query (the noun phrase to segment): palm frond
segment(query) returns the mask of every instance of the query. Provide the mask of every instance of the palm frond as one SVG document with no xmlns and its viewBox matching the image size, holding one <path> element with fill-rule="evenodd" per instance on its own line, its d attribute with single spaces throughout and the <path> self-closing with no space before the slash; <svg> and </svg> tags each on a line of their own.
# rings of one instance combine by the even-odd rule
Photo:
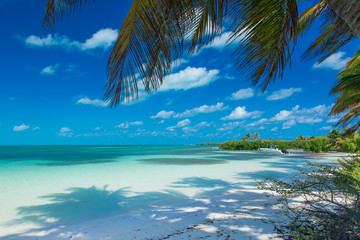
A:
<svg viewBox="0 0 360 240">
<path fill-rule="evenodd" d="M 303 58 L 307 60 L 313 59 L 317 57 L 321 57 L 318 63 L 320 63 L 337 51 L 352 40 L 355 39 L 356 35 L 349 27 L 344 21 L 339 18 L 337 18 L 334 22 L 323 27 L 323 32 L 310 46 L 303 54 Z"/>
<path fill-rule="evenodd" d="M 224 18 L 227 13 L 228 1 L 224 0 L 208 0 L 202 2 L 201 5 L 196 8 L 198 13 L 195 25 L 195 29 L 189 29 L 191 32 L 191 45 L 188 54 L 190 56 L 195 52 L 199 51 L 201 47 L 205 45 L 210 43 L 216 36 L 222 33 L 222 29 Z"/>
<path fill-rule="evenodd" d="M 47 0 L 46 14 L 43 20 L 43 26 L 46 27 L 50 27 L 54 25 L 56 19 L 62 18 L 65 16 L 70 16 L 73 12 L 75 9 L 79 8 L 83 5 L 84 5 L 95 2 L 95 0 Z"/>
<path fill-rule="evenodd" d="M 236 68 L 241 72 L 249 75 L 253 85 L 257 85 L 260 81 L 263 92 L 271 81 L 275 81 L 278 77 L 282 78 L 283 73 L 286 66 L 290 61 L 291 56 L 296 40 L 298 20 L 298 12 L 296 0 L 264 0 L 258 1 L 236 0 L 230 9 L 230 14 L 234 20 L 231 27 L 235 29 L 231 37 L 231 42 L 237 39 L 241 39 L 240 43 L 233 54 Z"/>
<path fill-rule="evenodd" d="M 298 35 L 300 36 L 310 29 L 315 20 L 325 11 L 328 6 L 327 5 L 325 0 L 322 0 L 322 1 L 318 3 L 301 13 L 299 17 L 298 30 Z"/>
<path fill-rule="evenodd" d="M 358 36 L 351 29 L 348 24 L 337 15 L 329 5 L 325 2 L 319 10 L 316 15 L 315 11 L 312 20 L 315 20 L 315 17 L 321 21 L 320 35 L 309 47 L 303 54 L 303 59 L 307 60 L 311 60 L 315 58 L 320 57 L 318 63 L 320 63 L 337 51 L 342 47 Z"/>
<path fill-rule="evenodd" d="M 338 74 L 338 81 L 335 87 L 331 90 L 331 94 L 340 94 L 336 100 L 335 104 L 331 110 L 330 115 L 336 115 L 346 113 L 335 125 L 344 128 L 348 128 L 346 133 L 350 133 L 356 131 L 360 126 L 359 115 L 360 117 L 360 48 L 355 54 L 353 58 L 348 62 L 346 68 Z M 358 121 L 350 127 L 349 127 L 354 121 Z"/>
<path fill-rule="evenodd" d="M 111 106 L 115 106 L 121 102 L 129 100 L 138 94 L 137 80 L 141 78 L 147 92 L 158 89 L 167 74 L 170 70 L 173 62 L 183 55 L 184 49 L 190 49 L 189 43 L 184 38 L 195 31 L 200 19 L 205 19 L 198 15 L 199 9 L 206 12 L 200 8 L 206 5 L 207 1 L 195 0 L 190 1 L 174 0 L 170 1 L 162 0 L 155 0 L 151 1 L 143 0 L 135 0 L 127 16 L 124 21 L 119 33 L 118 38 L 110 55 L 107 66 L 108 80 L 106 88 L 105 100 L 110 100 Z M 201 38 L 205 32 L 200 30 L 198 37 Z"/>
</svg>

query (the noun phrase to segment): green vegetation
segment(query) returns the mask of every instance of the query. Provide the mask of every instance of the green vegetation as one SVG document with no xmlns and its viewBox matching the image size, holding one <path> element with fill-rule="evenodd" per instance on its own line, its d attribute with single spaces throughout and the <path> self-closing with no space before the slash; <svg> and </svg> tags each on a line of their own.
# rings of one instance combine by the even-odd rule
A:
<svg viewBox="0 0 360 240">
<path fill-rule="evenodd" d="M 346 135 L 342 134 L 339 130 L 332 130 L 328 135 L 324 136 L 306 138 L 302 135 L 298 136 L 295 140 L 290 141 L 280 140 L 265 139 L 261 140 L 256 140 L 248 141 L 250 134 L 248 133 L 244 136 L 242 141 L 237 141 L 235 140 L 222 143 L 219 146 L 220 149 L 235 150 L 257 150 L 260 148 L 269 148 L 271 144 L 275 146 L 279 149 L 303 149 L 304 151 L 319 152 L 337 151 L 341 152 L 356 153 L 360 153 L 360 133 L 358 132 Z M 251 138 L 256 139 L 255 136 Z"/>
<path fill-rule="evenodd" d="M 273 178 L 266 178 L 257 184 L 259 188 L 272 191 L 272 194 L 279 197 L 280 201 L 280 212 L 287 220 L 281 223 L 274 222 L 275 230 L 285 239 L 344 239 L 360 239 L 360 157 L 347 158 L 339 161 L 341 167 L 332 167 L 325 164 L 320 164 L 308 163 L 308 166 L 304 169 L 299 170 L 297 175 L 293 176 L 289 181 L 283 181 Z M 303 200 L 301 203 L 294 199 L 298 197 Z"/>
<path fill-rule="evenodd" d="M 220 145 L 220 143 L 209 143 L 205 142 L 203 143 L 199 143 L 194 145 L 203 145 L 216 146 Z"/>
</svg>

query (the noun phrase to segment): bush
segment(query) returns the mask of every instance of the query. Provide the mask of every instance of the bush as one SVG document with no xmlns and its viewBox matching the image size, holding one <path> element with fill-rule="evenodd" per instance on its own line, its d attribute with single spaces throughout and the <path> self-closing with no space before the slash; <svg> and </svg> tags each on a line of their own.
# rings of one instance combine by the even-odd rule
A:
<svg viewBox="0 0 360 240">
<path fill-rule="evenodd" d="M 274 223 L 275 228 L 282 237 L 288 239 L 360 239 L 360 160 L 358 156 L 346 159 L 340 160 L 340 167 L 334 167 L 324 164 L 319 164 L 309 163 L 304 169 L 300 169 L 297 174 L 288 181 L 281 181 L 274 178 L 266 178 L 257 184 L 259 188 L 272 191 L 274 195 L 279 196 L 280 202 L 282 207 L 280 212 L 289 219 L 283 223 Z M 301 202 L 296 202 L 294 197 L 300 197 Z"/>
</svg>

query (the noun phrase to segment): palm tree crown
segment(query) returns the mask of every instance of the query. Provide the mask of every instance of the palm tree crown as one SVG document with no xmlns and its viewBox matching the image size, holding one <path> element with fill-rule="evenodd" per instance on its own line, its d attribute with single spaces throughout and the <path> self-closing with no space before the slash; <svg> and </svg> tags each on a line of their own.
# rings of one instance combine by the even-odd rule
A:
<svg viewBox="0 0 360 240">
<path fill-rule="evenodd" d="M 321 62 L 350 41 L 358 37 L 360 33 L 360 0 L 315 0 L 313 5 L 301 14 L 298 13 L 298 0 L 150 0 L 133 0 L 133 3 L 121 27 L 117 40 L 108 60 L 107 67 L 108 81 L 106 85 L 105 100 L 109 100 L 112 106 L 133 99 L 138 96 L 138 82 L 141 80 L 147 92 L 157 90 L 170 70 L 174 61 L 186 54 L 188 57 L 200 50 L 202 46 L 211 43 L 224 29 L 231 33 L 227 43 L 235 45 L 234 55 L 234 62 L 237 69 L 248 76 L 253 85 L 258 85 L 264 92 L 268 84 L 283 76 L 284 69 L 290 62 L 292 53 L 299 37 L 310 28 L 316 19 L 321 21 L 320 35 L 304 53 L 304 59 L 319 57 Z M 358 75 L 350 67 L 351 63 L 339 77 L 340 81 L 331 93 L 340 94 L 331 114 L 338 114 L 349 110 L 353 115 L 342 118 L 338 124 L 347 126 L 358 117 L 359 97 L 346 98 L 348 85 L 342 79 L 346 77 L 347 81 L 357 79 Z M 72 13 L 76 9 L 95 0 L 47 0 L 47 9 L 43 24 L 45 26 L 53 26 L 56 18 L 61 18 Z M 360 123 L 354 125 L 351 129 L 355 129 L 360 127 Z M 357 95 L 352 91 L 352 96 Z"/>
</svg>

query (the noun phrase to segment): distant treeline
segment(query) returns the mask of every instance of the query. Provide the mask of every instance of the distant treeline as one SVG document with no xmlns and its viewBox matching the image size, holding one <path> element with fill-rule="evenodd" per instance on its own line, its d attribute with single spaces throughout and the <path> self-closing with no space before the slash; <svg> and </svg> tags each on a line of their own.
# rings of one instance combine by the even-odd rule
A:
<svg viewBox="0 0 360 240">
<path fill-rule="evenodd" d="M 204 142 L 206 143 L 199 143 L 195 145 L 204 145 L 217 146 L 221 144 L 219 143 L 210 143 Z"/>
<path fill-rule="evenodd" d="M 244 138 L 240 141 L 228 141 L 220 144 L 219 147 L 220 149 L 233 150 L 257 150 L 260 148 L 268 148 L 272 145 L 279 149 L 303 149 L 304 151 L 321 152 L 336 151 L 352 153 L 360 153 L 360 134 L 359 132 L 346 136 L 338 130 L 332 130 L 328 135 L 324 136 L 306 138 L 301 135 L 294 140 L 289 141 L 281 140 L 264 139 L 260 140 L 250 140 L 255 138 Z M 249 133 L 245 136 L 251 136 Z M 260 137 L 257 135 L 256 139 Z"/>
</svg>

